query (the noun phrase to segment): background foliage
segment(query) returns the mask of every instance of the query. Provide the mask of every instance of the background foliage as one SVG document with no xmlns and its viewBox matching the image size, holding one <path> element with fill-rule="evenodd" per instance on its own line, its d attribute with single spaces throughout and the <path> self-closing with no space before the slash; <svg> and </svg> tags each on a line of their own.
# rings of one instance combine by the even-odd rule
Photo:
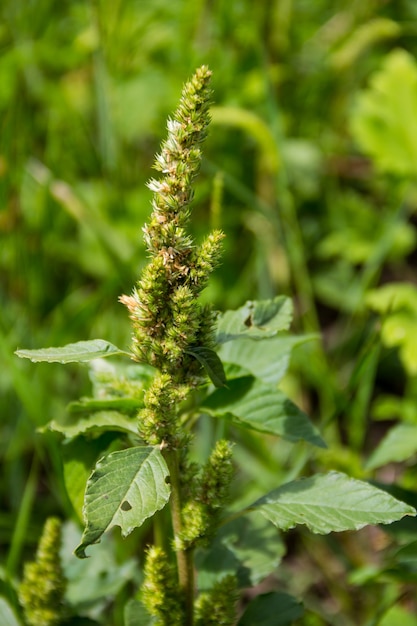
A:
<svg viewBox="0 0 417 626">
<path fill-rule="evenodd" d="M 77 2 L 6 0 L 1 4 L 0 55 L 0 350 L 3 366 L 0 373 L 0 451 L 2 466 L 0 528 L 0 609 L 14 599 L 10 582 L 21 575 L 23 561 L 31 557 L 45 519 L 50 513 L 78 521 L 64 490 L 59 443 L 52 434 L 38 435 L 37 429 L 64 412 L 67 402 L 89 391 L 87 371 L 77 366 L 30 365 L 11 356 L 17 347 L 36 348 L 103 336 L 123 348 L 129 345 L 129 323 L 116 297 L 130 289 L 145 259 L 140 230 L 150 211 L 150 192 L 145 186 L 168 114 L 174 108 L 184 80 L 203 62 L 212 68 L 216 104 L 202 172 L 198 179 L 193 222 L 197 237 L 214 225 L 227 233 L 224 261 L 205 294 L 221 310 L 242 305 L 246 300 L 285 294 L 295 299 L 295 333 L 317 333 L 318 339 L 299 342 L 283 385 L 287 393 L 310 414 L 329 444 L 329 450 L 313 452 L 258 436 L 235 450 L 248 473 L 239 477 L 249 501 L 259 484 L 266 490 L 303 472 L 333 469 L 391 485 L 392 493 L 415 505 L 417 435 L 415 326 L 417 317 L 416 260 L 417 86 L 417 8 L 413 0 L 310 2 L 303 0 L 185 2 L 181 0 L 132 0 Z M 303 595 L 306 611 L 298 625 L 416 624 L 416 521 L 410 520 L 390 526 L 319 538 L 297 529 L 272 556 L 281 564 L 261 589 Z M 122 607 L 137 577 L 134 561 L 126 560 L 138 539 L 102 541 L 102 557 L 80 564 L 69 556 L 79 537 L 78 529 L 67 525 L 65 557 L 71 603 L 100 623 L 122 624 Z"/>
</svg>

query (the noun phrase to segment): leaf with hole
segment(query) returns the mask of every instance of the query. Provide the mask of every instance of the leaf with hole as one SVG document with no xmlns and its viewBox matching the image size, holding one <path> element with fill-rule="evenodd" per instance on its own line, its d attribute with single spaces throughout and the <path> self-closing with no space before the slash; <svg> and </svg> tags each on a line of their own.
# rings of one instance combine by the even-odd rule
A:
<svg viewBox="0 0 417 626">
<path fill-rule="evenodd" d="M 170 487 L 167 481 L 169 473 L 166 463 L 159 449 L 148 446 L 142 446 L 115 452 L 99 460 L 87 483 L 83 513 L 86 525 L 80 544 L 74 552 L 80 558 L 86 558 L 85 548 L 98 542 L 103 534 L 114 526 L 120 526 L 122 535 L 126 536 L 164 506 L 169 499 Z"/>
<path fill-rule="evenodd" d="M 220 315 L 217 323 L 216 338 L 217 343 L 221 344 L 231 340 L 245 337 L 258 340 L 274 337 L 277 333 L 284 330 L 288 330 L 292 319 L 293 309 L 291 300 L 284 296 L 278 296 L 273 299 L 253 302 L 249 301 L 242 307 L 233 311 L 226 311 L 224 314 Z"/>
</svg>

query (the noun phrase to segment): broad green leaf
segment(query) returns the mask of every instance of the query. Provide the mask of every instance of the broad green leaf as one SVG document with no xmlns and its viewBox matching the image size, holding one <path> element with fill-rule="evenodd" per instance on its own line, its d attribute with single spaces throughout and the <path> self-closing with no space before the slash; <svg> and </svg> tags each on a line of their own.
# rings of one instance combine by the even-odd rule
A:
<svg viewBox="0 0 417 626">
<path fill-rule="evenodd" d="M 200 549 L 196 555 L 196 567 L 198 574 L 198 586 L 200 590 L 206 590 L 225 575 L 229 573 L 237 576 L 239 588 L 250 587 L 256 585 L 276 570 L 285 551 L 285 547 L 279 533 L 268 521 L 261 516 L 253 514 L 238 518 L 222 526 L 208 548 Z"/>
<path fill-rule="evenodd" d="M 393 426 L 372 454 L 366 464 L 366 469 L 371 470 L 392 462 L 401 462 L 406 460 L 413 456 L 417 451 L 417 425 L 404 423 Z"/>
<path fill-rule="evenodd" d="M 375 73 L 370 82 L 370 87 L 359 95 L 351 124 L 353 135 L 366 153 L 372 157 L 377 167 L 391 173 L 409 176 L 417 176 L 417 119 L 415 115 L 417 108 L 417 64 L 413 57 L 403 49 L 397 49 L 386 56 L 381 70 Z"/>
<path fill-rule="evenodd" d="M 233 422 L 240 426 L 246 427 L 262 432 L 279 436 L 291 441 L 305 440 L 320 447 L 327 447 L 318 431 L 303 412 L 279 390 L 272 386 L 264 384 L 251 376 L 247 376 L 228 381 L 228 387 L 224 389 L 218 389 L 206 398 L 202 408 L 209 413 L 218 417 L 232 416 Z"/>
<path fill-rule="evenodd" d="M 87 362 L 97 358 L 120 355 L 129 355 L 112 344 L 104 340 L 99 339 L 88 341 L 82 341 L 61 347 L 53 347 L 35 350 L 28 350 L 22 349 L 15 352 L 20 358 L 27 358 L 34 362 L 57 362 L 61 363 L 78 362 Z"/>
<path fill-rule="evenodd" d="M 0 597 L 0 622 L 2 626 L 21 626 L 21 622 L 17 618 L 14 611 L 5 598 Z"/>
<path fill-rule="evenodd" d="M 258 510 L 270 521 L 280 529 L 285 530 L 304 523 L 312 532 L 323 534 L 348 530 L 357 530 L 368 524 L 389 524 L 407 515 L 415 516 L 416 512 L 414 508 L 394 498 L 387 493 L 365 482 L 353 479 L 339 472 L 332 472 L 322 475 L 318 474 L 311 477 L 290 482 L 264 496 L 247 509 L 251 511 Z"/>
<path fill-rule="evenodd" d="M 62 453 L 64 481 L 68 496 L 80 522 L 83 523 L 83 510 L 84 496 L 87 482 L 93 468 L 97 461 L 111 445 L 116 438 L 116 434 L 107 432 L 94 439 L 87 439 L 83 437 L 78 437 L 68 442 L 64 442 L 61 448 Z"/>
<path fill-rule="evenodd" d="M 217 343 L 221 344 L 234 339 L 245 337 L 258 340 L 275 336 L 279 331 L 288 330 L 292 319 L 293 309 L 291 300 L 284 296 L 278 296 L 270 300 L 253 302 L 249 301 L 242 307 L 234 311 L 227 311 L 219 317 L 217 324 L 216 335 L 216 339 Z"/>
<path fill-rule="evenodd" d="M 103 533 L 116 525 L 120 526 L 123 537 L 129 535 L 134 528 L 140 527 L 145 520 L 163 507 L 169 499 L 170 488 L 166 480 L 169 474 L 165 460 L 158 448 L 146 446 L 131 448 L 113 453 L 99 460 L 88 481 L 85 498 L 84 513 L 86 527 L 80 544 L 74 552 L 78 557 L 85 558 L 85 548 L 99 541 Z"/>
<path fill-rule="evenodd" d="M 226 378 L 222 362 L 216 352 L 206 347 L 194 347 L 187 350 L 186 352 L 196 358 L 206 371 L 206 372 L 213 384 L 217 387 L 224 387 L 226 383 Z"/>
<path fill-rule="evenodd" d="M 220 347 L 219 354 L 224 363 L 233 363 L 245 368 L 251 374 L 266 383 L 273 384 L 277 384 L 285 374 L 287 370 L 293 348 L 317 337 L 314 335 L 307 335 L 299 337 L 273 337 L 264 342 L 259 342 L 249 339 L 243 338 L 225 343 Z"/>
<path fill-rule="evenodd" d="M 106 431 L 116 431 L 128 433 L 138 436 L 137 421 L 122 414 L 116 411 L 98 411 L 87 417 L 79 419 L 74 422 L 66 424 L 61 424 L 54 420 L 41 429 L 44 431 L 49 430 L 63 434 L 68 439 L 74 438 L 81 434 L 94 436 Z"/>
<path fill-rule="evenodd" d="M 242 616 L 238 622 L 238 626 L 284 626 L 293 624 L 293 622 L 303 616 L 304 610 L 302 605 L 297 599 L 290 595 L 282 592 L 270 592 L 268 593 L 259 595 L 249 603 Z"/>
</svg>

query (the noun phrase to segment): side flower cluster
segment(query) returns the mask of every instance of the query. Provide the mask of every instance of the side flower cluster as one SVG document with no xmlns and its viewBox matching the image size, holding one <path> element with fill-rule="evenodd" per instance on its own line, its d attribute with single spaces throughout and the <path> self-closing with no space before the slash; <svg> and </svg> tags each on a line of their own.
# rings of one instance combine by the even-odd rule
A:
<svg viewBox="0 0 417 626">
<path fill-rule="evenodd" d="M 182 515 L 183 519 L 183 530 L 180 536 L 176 538 L 176 550 L 187 550 L 192 549 L 201 543 L 205 543 L 213 535 L 217 528 L 217 515 L 224 505 L 228 497 L 230 484 L 233 476 L 232 451 L 232 445 L 227 440 L 219 440 L 213 450 L 201 473 L 195 468 L 188 499 L 184 506 Z"/>
</svg>

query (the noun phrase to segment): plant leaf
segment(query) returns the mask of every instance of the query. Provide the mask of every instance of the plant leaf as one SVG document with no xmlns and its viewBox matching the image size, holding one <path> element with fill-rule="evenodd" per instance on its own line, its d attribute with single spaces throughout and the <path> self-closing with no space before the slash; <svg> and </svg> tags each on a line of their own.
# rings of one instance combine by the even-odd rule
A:
<svg viewBox="0 0 417 626">
<path fill-rule="evenodd" d="M 127 536 L 135 528 L 140 527 L 145 520 L 163 507 L 169 499 L 170 488 L 166 481 L 169 474 L 166 463 L 159 449 L 148 446 L 142 446 L 115 452 L 99 460 L 87 483 L 84 508 L 84 514 L 86 525 L 80 544 L 74 552 L 80 558 L 85 558 L 85 548 L 100 541 L 102 534 L 114 526 L 119 524 L 123 536 Z"/>
<path fill-rule="evenodd" d="M 208 590 L 226 574 L 236 575 L 239 587 L 243 588 L 255 586 L 276 570 L 285 551 L 285 547 L 280 535 L 272 525 L 261 516 L 253 514 L 240 517 L 231 521 L 220 528 L 216 536 L 208 548 L 200 548 L 196 555 L 196 567 L 198 574 L 198 586 L 200 590 Z"/>
<path fill-rule="evenodd" d="M 272 386 L 266 385 L 251 376 L 245 376 L 228 381 L 228 387 L 224 389 L 217 389 L 205 399 L 202 408 L 214 416 L 220 417 L 231 415 L 234 422 L 238 425 L 262 432 L 277 435 L 291 441 L 305 440 L 319 447 L 327 447 L 316 428 L 305 414 L 279 390 Z"/>
<path fill-rule="evenodd" d="M 63 443 L 61 450 L 62 450 L 63 471 L 65 485 L 68 496 L 80 522 L 83 523 L 83 510 L 84 496 L 87 482 L 92 470 L 98 459 L 106 452 L 117 437 L 115 433 L 107 432 L 96 438 L 92 439 L 87 439 L 81 436 Z"/>
<path fill-rule="evenodd" d="M 291 324 L 293 308 L 291 300 L 284 296 L 278 296 L 270 300 L 253 302 L 249 301 L 242 307 L 234 311 L 227 311 L 219 317 L 217 324 L 216 335 L 216 342 L 220 344 L 242 337 L 246 337 L 259 340 L 275 336 L 280 331 L 287 330 Z"/>
<path fill-rule="evenodd" d="M 68 439 L 72 439 L 82 434 L 87 435 L 97 435 L 107 431 L 116 431 L 128 433 L 138 436 L 137 421 L 122 414 L 116 411 L 97 411 L 89 416 L 78 420 L 73 423 L 65 424 L 61 424 L 54 419 L 41 429 L 41 433 L 49 430 L 60 433 Z"/>
<path fill-rule="evenodd" d="M 224 387 L 226 384 L 226 378 L 222 362 L 215 351 L 205 347 L 194 347 L 188 349 L 186 352 L 196 358 L 204 368 L 212 383 L 217 387 Z"/>
<path fill-rule="evenodd" d="M 312 532 L 321 534 L 349 530 L 357 530 L 368 524 L 389 524 L 407 515 L 415 516 L 416 512 L 414 508 L 394 498 L 387 493 L 363 481 L 353 479 L 342 473 L 332 472 L 323 475 L 318 474 L 311 477 L 290 482 L 264 496 L 249 507 L 247 511 L 258 510 L 278 528 L 285 530 L 304 523 Z"/>
<path fill-rule="evenodd" d="M 284 626 L 293 624 L 294 621 L 302 617 L 304 610 L 302 605 L 297 599 L 290 595 L 282 592 L 271 592 L 259 595 L 248 604 L 245 611 L 239 621 L 237 626 L 272 626 Z"/>
<path fill-rule="evenodd" d="M 27 358 L 34 362 L 57 362 L 65 364 L 71 362 L 87 362 L 97 358 L 120 355 L 129 355 L 112 344 L 104 340 L 96 339 L 97 340 L 75 342 L 62 347 L 53 347 L 35 350 L 30 350 L 22 349 L 15 352 L 20 358 Z"/>
<path fill-rule="evenodd" d="M 371 455 L 366 465 L 366 470 L 372 470 L 391 462 L 401 462 L 406 460 L 413 456 L 417 451 L 417 424 L 399 424 L 391 428 L 388 433 Z"/>
<path fill-rule="evenodd" d="M 243 367 L 250 373 L 264 382 L 276 385 L 282 378 L 286 372 L 289 364 L 291 353 L 294 347 L 316 338 L 316 335 L 306 335 L 298 337 L 294 336 L 288 337 L 272 337 L 266 342 L 261 343 L 247 338 L 242 338 L 222 344 L 219 351 L 219 355 L 224 363 L 232 363 L 237 364 Z"/>
<path fill-rule="evenodd" d="M 360 93 L 352 119 L 351 127 L 354 136 L 365 152 L 372 157 L 377 167 L 385 171 L 396 174 L 410 176 L 415 176 L 417 172 L 417 121 L 414 114 L 417 106 L 417 65 L 414 58 L 407 51 L 398 49 L 385 56 L 382 69 L 374 74 L 371 80 L 370 87 Z"/>
</svg>

